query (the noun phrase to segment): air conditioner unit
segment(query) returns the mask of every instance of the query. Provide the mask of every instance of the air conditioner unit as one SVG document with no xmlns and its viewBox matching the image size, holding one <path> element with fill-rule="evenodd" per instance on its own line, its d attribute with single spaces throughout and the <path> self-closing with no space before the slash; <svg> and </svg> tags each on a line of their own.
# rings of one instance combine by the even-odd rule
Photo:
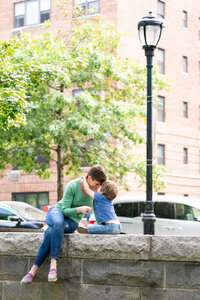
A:
<svg viewBox="0 0 200 300">
<path fill-rule="evenodd" d="M 10 174 L 10 181 L 19 181 L 20 175 L 20 171 L 18 170 L 12 170 Z"/>
</svg>

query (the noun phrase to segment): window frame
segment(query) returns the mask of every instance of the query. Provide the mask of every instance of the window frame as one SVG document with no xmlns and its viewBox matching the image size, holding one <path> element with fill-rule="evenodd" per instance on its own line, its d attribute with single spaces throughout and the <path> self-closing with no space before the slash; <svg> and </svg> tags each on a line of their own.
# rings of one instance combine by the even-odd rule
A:
<svg viewBox="0 0 200 300">
<path fill-rule="evenodd" d="M 159 165 L 165 165 L 166 161 L 166 156 L 165 151 L 166 153 L 165 144 L 158 144 L 157 147 L 157 161 Z M 162 147 L 163 151 L 161 152 L 163 152 L 163 156 L 161 156 L 163 157 L 159 156 L 159 147 Z"/>
<path fill-rule="evenodd" d="M 188 73 L 188 57 L 187 56 L 183 56 L 182 59 L 182 65 L 183 71 L 184 73 Z"/>
<path fill-rule="evenodd" d="M 188 28 L 188 15 L 187 11 L 183 10 L 182 14 L 183 12 L 182 17 L 182 23 L 184 28 Z"/>
<path fill-rule="evenodd" d="M 183 115 L 184 119 L 188 119 L 188 102 L 184 101 L 183 102 Z"/>
<path fill-rule="evenodd" d="M 158 104 L 157 113 L 157 118 L 158 122 L 165 122 L 165 97 L 158 95 L 158 98 L 159 104 L 161 103 L 161 105 L 159 105 Z M 162 99 L 163 102 L 159 101 Z"/>
<path fill-rule="evenodd" d="M 165 2 L 164 2 L 160 0 L 158 0 L 157 3 L 157 15 L 160 19 L 161 18 L 165 19 Z M 162 13 L 159 12 L 163 11 L 162 12 Z M 159 9 L 160 8 L 162 9 Z"/>
<path fill-rule="evenodd" d="M 184 147 L 183 150 L 183 163 L 184 165 L 188 165 L 188 148 Z"/>
<path fill-rule="evenodd" d="M 29 203 L 27 201 L 27 196 L 32 195 L 32 194 L 36 195 L 36 203 L 37 205 L 35 206 L 31 204 L 29 205 L 31 205 L 40 209 L 43 210 L 44 206 L 49 205 L 49 192 L 45 191 L 43 193 L 43 191 L 41 192 L 26 192 L 16 193 L 12 193 L 12 201 L 16 201 L 16 202 L 18 201 L 23 202 L 29 204 Z M 39 196 L 42 194 L 46 194 L 47 196 L 48 202 L 45 204 L 44 205 L 39 203 Z M 17 196 L 20 196 L 21 194 L 21 196 L 20 200 L 17 200 Z"/>
<path fill-rule="evenodd" d="M 165 49 L 159 48 L 158 47 L 157 58 L 157 66 L 161 67 L 160 68 L 160 74 L 163 74 L 164 76 L 165 72 Z M 161 61 L 162 60 L 158 60 L 159 54 L 159 52 L 162 53 L 163 60 Z"/>
<path fill-rule="evenodd" d="M 49 0 L 49 9 L 47 10 L 41 10 L 41 1 L 43 0 L 25 0 L 27 1 L 23 1 L 14 3 L 14 14 L 13 12 L 14 20 L 14 25 L 13 27 L 15 30 L 20 28 L 29 27 L 35 26 L 41 24 L 45 24 L 43 23 L 47 20 L 50 20 L 51 14 L 51 0 Z M 37 10 L 39 22 L 31 24 L 27 24 L 27 5 L 31 3 L 31 2 L 35 2 L 38 3 L 38 12 Z M 16 6 L 20 4 L 24 4 L 24 14 L 19 16 L 23 16 L 24 22 L 23 26 L 17 26 L 16 18 L 19 17 L 15 15 Z M 49 18 L 44 20 L 45 21 L 41 22 L 42 14 L 43 12 L 49 13 Z"/>
<path fill-rule="evenodd" d="M 82 6 L 83 10 L 87 10 L 87 15 L 86 13 L 87 17 L 89 15 L 93 16 L 92 15 L 100 14 L 100 0 L 74 0 L 74 5 L 78 5 Z M 95 3 L 96 2 L 97 4 L 97 11 L 93 12 L 90 12 L 89 4 L 91 3 Z"/>
</svg>

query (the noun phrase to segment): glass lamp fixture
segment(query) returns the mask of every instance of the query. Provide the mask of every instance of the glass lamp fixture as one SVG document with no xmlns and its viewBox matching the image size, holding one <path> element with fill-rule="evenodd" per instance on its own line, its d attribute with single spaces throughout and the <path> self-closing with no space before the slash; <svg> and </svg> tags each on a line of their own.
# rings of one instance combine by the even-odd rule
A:
<svg viewBox="0 0 200 300">
<path fill-rule="evenodd" d="M 158 18 L 151 13 L 153 12 L 149 12 L 149 13 L 147 16 L 143 17 L 141 21 L 138 24 L 138 28 L 139 38 L 143 48 L 156 48 L 157 45 L 160 39 L 162 31 L 162 29 L 164 26 L 164 20 L 159 18 Z"/>
</svg>

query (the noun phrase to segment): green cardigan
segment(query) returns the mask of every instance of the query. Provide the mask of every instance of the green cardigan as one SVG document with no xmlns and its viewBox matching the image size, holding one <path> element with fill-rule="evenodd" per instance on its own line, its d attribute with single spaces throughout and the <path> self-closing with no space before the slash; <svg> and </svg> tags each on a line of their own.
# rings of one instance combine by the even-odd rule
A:
<svg viewBox="0 0 200 300">
<path fill-rule="evenodd" d="M 68 183 L 65 189 L 63 198 L 54 206 L 58 208 L 63 212 L 64 216 L 65 216 L 73 220 L 78 223 L 79 223 L 83 216 L 83 213 L 81 213 L 77 214 L 77 212 L 76 208 L 80 206 L 88 206 L 92 207 L 93 201 L 93 199 L 86 194 L 84 197 L 81 188 L 81 178 L 70 181 L 69 183 Z"/>
</svg>

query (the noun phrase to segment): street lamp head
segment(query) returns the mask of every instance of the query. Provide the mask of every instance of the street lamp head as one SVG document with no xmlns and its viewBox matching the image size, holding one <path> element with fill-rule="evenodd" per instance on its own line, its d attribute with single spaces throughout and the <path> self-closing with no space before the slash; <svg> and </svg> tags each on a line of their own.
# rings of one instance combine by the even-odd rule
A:
<svg viewBox="0 0 200 300">
<path fill-rule="evenodd" d="M 144 49 L 155 49 L 160 39 L 162 31 L 162 29 L 164 26 L 164 19 L 157 18 L 157 17 L 152 14 L 152 12 L 149 12 L 149 14 L 147 16 L 143 17 L 141 21 L 138 24 L 138 28 L 139 38 Z"/>
</svg>

